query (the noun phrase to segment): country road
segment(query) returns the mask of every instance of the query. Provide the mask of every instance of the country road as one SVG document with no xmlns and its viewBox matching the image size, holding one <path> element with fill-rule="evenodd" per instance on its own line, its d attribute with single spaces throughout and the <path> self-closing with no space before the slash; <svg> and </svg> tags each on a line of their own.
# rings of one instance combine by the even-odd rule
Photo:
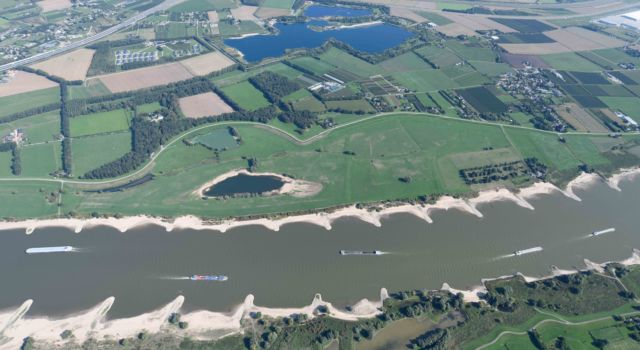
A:
<svg viewBox="0 0 640 350">
<path fill-rule="evenodd" d="M 0 67 L 0 72 L 1 72 L 47 59 L 90 44 L 106 37 L 139 21 L 156 12 L 164 10 L 174 6 L 184 1 L 185 0 L 165 0 L 160 4 L 142 12 L 118 24 L 92 36 L 69 44 L 53 50 L 37 54 L 33 56 L 2 65 Z"/>
</svg>

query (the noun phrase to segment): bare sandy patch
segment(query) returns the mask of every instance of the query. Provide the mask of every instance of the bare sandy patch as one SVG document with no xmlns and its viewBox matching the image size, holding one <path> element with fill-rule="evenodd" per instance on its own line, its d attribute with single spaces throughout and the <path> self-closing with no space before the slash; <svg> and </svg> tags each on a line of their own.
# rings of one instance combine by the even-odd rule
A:
<svg viewBox="0 0 640 350">
<path fill-rule="evenodd" d="M 92 60 L 95 51 L 83 48 L 71 52 L 34 65 L 31 67 L 42 70 L 52 75 L 60 77 L 70 81 L 79 80 L 84 80 Z"/>
<path fill-rule="evenodd" d="M 569 52 L 572 50 L 561 44 L 556 42 L 557 43 L 547 43 L 525 44 L 498 44 L 508 52 L 513 54 L 534 55 L 538 55 Z"/>
<path fill-rule="evenodd" d="M 233 17 L 238 20 L 244 20 L 255 21 L 258 19 L 255 15 L 258 9 L 258 7 L 254 6 L 240 6 L 240 7 L 233 9 L 230 10 Z"/>
<path fill-rule="evenodd" d="M 389 9 L 391 9 L 391 15 L 394 16 L 403 18 L 407 19 L 416 23 L 422 23 L 427 21 L 427 19 L 419 15 L 413 11 L 409 9 L 395 6 L 393 6 Z"/>
<path fill-rule="evenodd" d="M 70 0 L 44 0 L 42 1 L 38 1 L 36 4 L 42 8 L 43 12 L 49 12 L 69 8 L 73 5 L 72 4 Z"/>
<path fill-rule="evenodd" d="M 219 23 L 219 16 L 217 12 L 215 11 L 208 11 L 207 13 L 208 19 L 210 23 L 215 24 Z"/>
<path fill-rule="evenodd" d="M 193 76 L 182 64 L 175 62 L 167 64 L 131 70 L 99 76 L 95 78 L 100 80 L 112 93 L 137 90 L 171 83 L 192 78 Z"/>
<path fill-rule="evenodd" d="M 582 51 L 600 49 L 624 46 L 624 42 L 618 39 L 599 33 L 594 32 L 580 27 L 569 27 L 546 32 L 544 34 L 572 51 Z"/>
<path fill-rule="evenodd" d="M 203 76 L 223 69 L 233 65 L 234 63 L 232 60 L 220 52 L 217 51 L 186 59 L 179 63 L 192 74 L 196 76 Z"/>
<path fill-rule="evenodd" d="M 179 100 L 180 109 L 187 118 L 199 118 L 207 116 L 216 116 L 221 114 L 233 112 L 233 109 L 229 106 L 216 94 L 212 92 L 208 92 L 202 94 L 181 98 Z"/>
<path fill-rule="evenodd" d="M 9 82 L 0 84 L 0 97 L 10 96 L 33 91 L 56 87 L 58 84 L 54 82 L 36 74 L 19 71 L 15 71 L 8 74 L 13 74 L 13 76 Z"/>
<path fill-rule="evenodd" d="M 291 10 L 286 9 L 282 9 L 268 8 L 262 7 L 258 9 L 258 10 L 255 14 L 256 17 L 263 19 L 282 16 L 286 16 L 291 15 Z"/>
</svg>

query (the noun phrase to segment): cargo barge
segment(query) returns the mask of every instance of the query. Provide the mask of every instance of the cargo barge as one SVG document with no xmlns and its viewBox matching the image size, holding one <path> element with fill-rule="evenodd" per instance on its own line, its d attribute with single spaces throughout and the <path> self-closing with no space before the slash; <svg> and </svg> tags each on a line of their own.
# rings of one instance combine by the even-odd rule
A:
<svg viewBox="0 0 640 350">
<path fill-rule="evenodd" d="M 29 248 L 25 250 L 26 255 L 27 254 L 35 254 L 52 253 L 73 252 L 74 248 L 71 246 L 56 246 L 52 247 L 41 247 Z"/>
</svg>

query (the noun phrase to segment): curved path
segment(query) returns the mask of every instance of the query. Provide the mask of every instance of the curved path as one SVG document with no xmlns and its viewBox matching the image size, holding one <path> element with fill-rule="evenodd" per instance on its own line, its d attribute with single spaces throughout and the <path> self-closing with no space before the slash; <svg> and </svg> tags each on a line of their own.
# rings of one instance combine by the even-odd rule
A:
<svg viewBox="0 0 640 350">
<path fill-rule="evenodd" d="M 612 316 L 607 316 L 585 321 L 577 322 L 571 322 L 567 320 L 563 319 L 556 315 L 550 314 L 537 309 L 535 310 L 539 312 L 548 316 L 557 317 L 553 319 L 546 319 L 539 322 L 534 325 L 531 329 L 534 329 L 546 323 L 555 323 L 568 326 L 577 326 L 600 322 L 607 320 L 612 318 Z M 503 336 L 512 335 L 520 336 L 529 334 L 527 331 L 518 332 L 516 331 L 504 331 L 499 333 L 494 340 L 479 347 L 475 348 L 475 350 L 480 350 L 485 349 L 493 345 L 499 341 Z M 640 314 L 640 311 L 622 314 L 619 316 L 629 316 L 636 315 Z"/>
<path fill-rule="evenodd" d="M 558 135 L 558 132 L 535 129 L 528 127 L 512 125 L 507 125 L 477 120 L 471 120 L 426 113 L 416 112 L 392 112 L 377 114 L 339 125 L 335 127 L 328 129 L 306 139 L 301 139 L 290 133 L 272 125 L 256 122 L 231 121 L 219 122 L 203 125 L 187 131 L 177 136 L 158 151 L 154 153 L 144 166 L 132 173 L 113 179 L 99 181 L 85 180 L 74 180 L 36 177 L 14 178 L 0 178 L 0 181 L 24 181 L 51 182 L 63 184 L 90 185 L 106 185 L 113 184 L 134 178 L 150 169 L 153 165 L 155 160 L 165 151 L 177 142 L 191 134 L 207 128 L 226 125 L 251 125 L 261 127 L 278 134 L 282 135 L 298 145 L 308 145 L 328 135 L 336 130 L 388 116 L 405 116 L 432 117 L 460 122 L 494 126 L 506 128 L 523 129 L 533 132 L 537 132 Z M 561 135 L 583 135 L 600 136 L 609 135 L 609 133 L 568 132 Z"/>
</svg>

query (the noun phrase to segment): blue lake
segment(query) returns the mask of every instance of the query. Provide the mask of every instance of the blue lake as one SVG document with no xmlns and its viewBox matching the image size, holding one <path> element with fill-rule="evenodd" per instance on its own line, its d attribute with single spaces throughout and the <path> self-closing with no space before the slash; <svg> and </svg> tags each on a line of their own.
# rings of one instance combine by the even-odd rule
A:
<svg viewBox="0 0 640 350">
<path fill-rule="evenodd" d="M 373 13 L 368 9 L 359 9 L 347 7 L 329 6 L 318 5 L 314 5 L 309 7 L 304 11 L 304 15 L 308 17 L 316 18 L 329 17 L 355 17 L 368 16 Z"/>
<path fill-rule="evenodd" d="M 319 20 L 305 23 L 285 24 L 276 24 L 276 28 L 280 31 L 278 35 L 259 35 L 236 39 L 228 39 L 224 41 L 225 44 L 238 50 L 243 53 L 245 59 L 249 62 L 257 62 L 265 58 L 282 56 L 287 49 L 310 48 L 319 47 L 332 37 L 347 44 L 358 50 L 371 53 L 378 53 L 398 45 L 414 35 L 403 28 L 387 24 L 380 24 L 368 26 L 320 31 L 315 31 L 309 28 L 310 25 L 323 26 L 327 23 Z"/>
</svg>

